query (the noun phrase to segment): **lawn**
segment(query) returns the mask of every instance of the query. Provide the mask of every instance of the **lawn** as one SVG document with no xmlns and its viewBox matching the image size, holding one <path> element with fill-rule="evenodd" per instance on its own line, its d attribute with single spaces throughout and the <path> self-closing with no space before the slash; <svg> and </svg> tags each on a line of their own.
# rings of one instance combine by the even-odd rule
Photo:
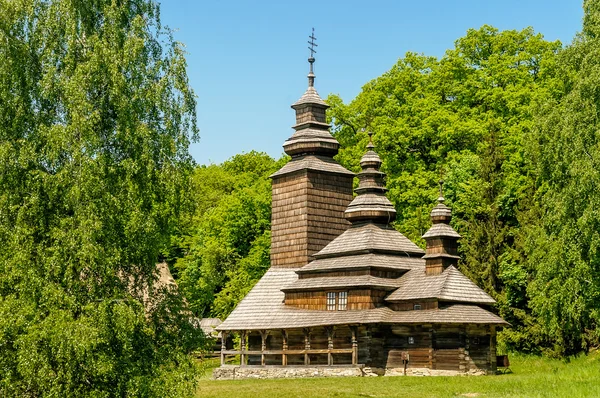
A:
<svg viewBox="0 0 600 398">
<path fill-rule="evenodd" d="M 426 397 L 581 397 L 600 397 L 600 353 L 596 351 L 588 356 L 581 356 L 568 362 L 532 356 L 511 355 L 511 368 L 514 373 L 492 376 L 420 377 L 379 377 L 258 380 L 214 381 L 209 378 L 212 369 L 208 369 L 206 378 L 200 381 L 196 397 L 242 398 L 247 397 L 257 398 L 268 397 L 391 397 L 398 396 L 415 398 Z"/>
</svg>

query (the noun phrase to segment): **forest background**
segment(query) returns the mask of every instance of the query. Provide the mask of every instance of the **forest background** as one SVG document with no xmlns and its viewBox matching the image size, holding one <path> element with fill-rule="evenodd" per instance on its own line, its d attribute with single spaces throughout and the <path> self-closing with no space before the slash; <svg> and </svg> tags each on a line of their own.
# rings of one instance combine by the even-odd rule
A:
<svg viewBox="0 0 600 398">
<path fill-rule="evenodd" d="M 189 142 L 197 137 L 195 98 L 188 82 L 184 51 L 160 21 L 159 5 L 150 1 L 0 0 L 0 396 L 183 396 L 191 393 L 199 371 L 191 354 L 204 346 L 203 337 L 189 317 L 226 317 L 269 267 L 271 195 L 269 175 L 288 161 L 253 152 L 237 155 L 220 165 L 196 166 L 189 155 Z M 507 349 L 565 357 L 598 347 L 600 340 L 600 119 L 600 0 L 585 0 L 582 32 L 569 45 L 547 41 L 532 29 L 504 32 L 488 26 L 470 30 L 439 58 L 409 52 L 380 77 L 368 83 L 350 104 L 331 94 L 327 99 L 332 132 L 343 146 L 336 160 L 356 172 L 371 130 L 387 176 L 388 196 L 399 212 L 394 227 L 422 246 L 437 193 L 437 180 L 445 180 L 445 195 L 454 212 L 453 226 L 462 234 L 460 269 L 497 300 L 497 312 L 513 325 L 502 332 L 501 341 Z M 181 293 L 155 286 L 157 261 L 168 261 Z M 147 296 L 161 298 L 150 304 Z"/>
</svg>

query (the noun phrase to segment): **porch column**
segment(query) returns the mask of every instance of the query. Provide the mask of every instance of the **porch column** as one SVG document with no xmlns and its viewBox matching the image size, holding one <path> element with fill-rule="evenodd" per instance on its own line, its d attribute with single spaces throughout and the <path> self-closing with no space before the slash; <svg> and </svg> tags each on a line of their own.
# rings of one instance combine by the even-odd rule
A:
<svg viewBox="0 0 600 398">
<path fill-rule="evenodd" d="M 265 366 L 265 353 L 264 353 L 266 349 L 266 340 L 268 335 L 268 331 L 264 330 L 262 330 L 261 332 L 260 330 L 261 338 L 261 365 L 264 366 Z"/>
<path fill-rule="evenodd" d="M 429 341 L 428 360 L 428 364 L 430 369 L 434 369 L 434 331 L 432 326 L 429 332 Z"/>
<path fill-rule="evenodd" d="M 240 360 L 240 364 L 241 366 L 245 366 L 246 362 L 246 353 L 245 355 L 246 347 L 246 331 L 241 331 L 240 334 L 240 347 L 241 351 Z"/>
<path fill-rule="evenodd" d="M 287 366 L 287 360 L 288 340 L 288 335 L 286 330 L 282 330 L 282 342 L 283 340 L 282 347 L 282 366 Z"/>
<path fill-rule="evenodd" d="M 305 328 L 304 330 L 303 328 L 304 334 L 305 350 L 307 351 L 311 349 L 310 334 L 310 328 Z M 310 355 L 306 352 L 305 351 L 304 358 L 304 365 L 310 365 Z"/>
<path fill-rule="evenodd" d="M 351 335 L 352 351 L 352 365 L 356 366 L 358 363 L 358 350 L 357 331 L 358 327 L 354 326 L 351 329 L 352 337 Z"/>
<path fill-rule="evenodd" d="M 491 325 L 489 331 L 490 329 L 490 342 L 489 351 L 490 365 L 490 369 L 493 375 L 497 370 L 497 364 L 496 360 L 497 350 L 496 346 L 497 342 L 496 331 L 496 325 Z"/>
<path fill-rule="evenodd" d="M 328 345 L 328 365 L 331 366 L 333 365 L 333 356 L 331 350 L 333 350 L 333 342 L 334 328 L 332 327 L 327 327 Z"/>
<path fill-rule="evenodd" d="M 222 338 L 221 345 L 221 355 L 220 353 L 221 361 L 221 366 L 225 365 L 225 353 L 224 353 L 226 350 L 227 333 L 226 331 L 222 331 L 221 334 L 221 340 Z"/>
</svg>

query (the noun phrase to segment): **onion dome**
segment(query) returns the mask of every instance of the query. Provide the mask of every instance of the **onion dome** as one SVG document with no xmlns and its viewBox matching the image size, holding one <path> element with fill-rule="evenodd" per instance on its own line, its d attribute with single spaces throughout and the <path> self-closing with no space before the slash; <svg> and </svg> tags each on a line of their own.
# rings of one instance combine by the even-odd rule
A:
<svg viewBox="0 0 600 398">
<path fill-rule="evenodd" d="M 426 241 L 426 255 L 423 257 L 426 261 L 426 275 L 440 275 L 448 266 L 456 266 L 460 258 L 458 255 L 458 239 L 462 237 L 449 225 L 452 217 L 451 209 L 444 204 L 444 198 L 442 192 L 443 182 L 440 180 L 440 193 L 438 199 L 438 203 L 433 209 L 431 213 L 432 227 L 422 236 Z"/>
<path fill-rule="evenodd" d="M 438 203 L 432 210 L 431 215 L 432 227 L 421 237 L 427 240 L 429 238 L 449 237 L 459 239 L 461 236 L 449 225 L 452 217 L 452 213 L 450 208 L 444 204 L 445 200 L 442 193 L 443 182 L 439 181 L 440 191 L 438 199 L 437 198 Z"/>
<path fill-rule="evenodd" d="M 353 223 L 356 222 L 368 221 L 387 224 L 396 219 L 396 210 L 385 194 L 387 190 L 384 181 L 385 174 L 379 170 L 382 162 L 378 154 L 373 149 L 372 134 L 370 131 L 369 138 L 368 150 L 361 159 L 360 164 L 362 170 L 357 176 L 359 179 L 359 186 L 355 190 L 357 195 L 348 207 L 345 213 L 346 219 Z"/>
</svg>

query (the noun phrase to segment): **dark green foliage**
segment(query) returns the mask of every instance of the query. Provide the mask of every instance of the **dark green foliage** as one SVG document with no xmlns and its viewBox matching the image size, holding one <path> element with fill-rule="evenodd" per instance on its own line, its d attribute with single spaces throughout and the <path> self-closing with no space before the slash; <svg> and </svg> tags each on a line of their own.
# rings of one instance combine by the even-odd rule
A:
<svg viewBox="0 0 600 398">
<path fill-rule="evenodd" d="M 359 132 L 362 128 L 374 130 L 377 149 L 384 161 L 384 169 L 388 174 L 389 197 L 398 209 L 397 228 L 416 242 L 424 244 L 420 237 L 430 225 L 429 214 L 437 195 L 437 180 L 445 179 L 445 195 L 455 214 L 454 225 L 463 236 L 461 251 L 463 256 L 462 271 L 499 301 L 500 314 L 515 326 L 509 342 L 525 350 L 532 337 L 529 329 L 528 300 L 526 291 L 529 274 L 522 260 L 521 213 L 529 208 L 532 182 L 528 176 L 532 166 L 525 152 L 525 145 L 531 133 L 535 105 L 549 97 L 552 81 L 545 76 L 561 44 L 546 41 L 531 29 L 500 32 L 488 25 L 478 30 L 470 30 L 440 59 L 409 53 L 388 72 L 364 86 L 363 91 L 347 106 L 336 96 L 328 97 L 335 134 L 344 147 L 338 159 L 345 165 L 356 170 L 358 160 L 364 151 L 366 135 Z"/>
<path fill-rule="evenodd" d="M 554 73 L 556 85 L 553 97 L 542 105 L 532 151 L 536 161 L 536 201 L 527 243 L 527 263 L 534 274 L 528 289 L 534 314 L 540 319 L 555 354 L 571 354 L 598 344 L 600 339 L 600 196 L 597 189 L 600 184 L 599 166 L 600 152 L 600 43 L 599 30 L 600 2 L 596 0 L 584 2 L 585 14 L 583 32 L 559 55 Z"/>
<path fill-rule="evenodd" d="M 168 289 L 153 286 L 159 249 L 165 246 L 178 213 L 185 176 L 191 164 L 187 149 L 190 136 L 195 134 L 195 101 L 188 85 L 183 51 L 160 26 L 158 5 L 149 1 L 82 1 L 2 0 L 0 4 L 0 396 L 178 396 L 190 393 L 196 373 L 189 353 L 200 345 L 202 334 L 192 328 L 180 298 Z M 154 301 L 143 303 L 143 293 L 148 292 Z"/>
<path fill-rule="evenodd" d="M 179 278 L 179 286 L 185 294 L 192 310 L 199 316 L 209 316 L 226 317 L 269 267 L 271 200 L 271 188 L 269 176 L 283 165 L 286 159 L 276 162 L 265 154 L 251 152 L 247 154 L 237 155 L 220 165 L 203 166 L 196 169 L 192 179 L 191 193 L 196 207 L 190 212 L 192 221 L 184 237 L 180 239 L 185 255 L 175 263 Z"/>
</svg>

